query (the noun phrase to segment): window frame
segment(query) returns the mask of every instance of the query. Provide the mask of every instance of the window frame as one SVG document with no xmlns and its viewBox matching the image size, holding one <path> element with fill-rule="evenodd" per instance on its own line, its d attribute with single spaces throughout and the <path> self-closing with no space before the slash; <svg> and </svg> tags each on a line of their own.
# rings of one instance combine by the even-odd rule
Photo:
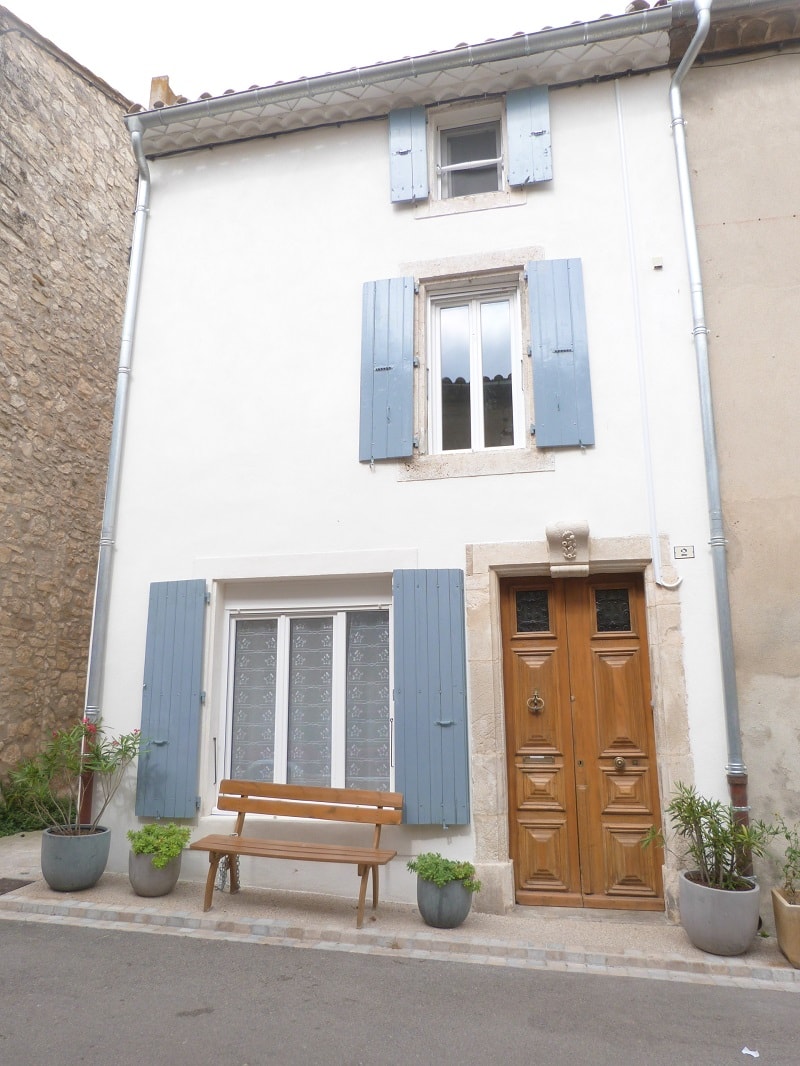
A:
<svg viewBox="0 0 800 1066">
<path fill-rule="evenodd" d="M 465 105 L 446 105 L 429 110 L 429 129 L 430 133 L 429 154 L 431 169 L 429 184 L 432 200 L 466 207 L 476 202 L 506 199 L 510 188 L 507 181 L 508 159 L 508 140 L 504 96 L 493 100 Z M 455 196 L 447 191 L 448 171 L 441 168 L 447 167 L 445 146 L 447 134 L 454 131 L 465 131 L 472 127 L 479 128 L 495 124 L 498 129 L 500 142 L 497 160 L 498 178 L 497 189 L 480 193 L 472 193 Z"/>
<path fill-rule="evenodd" d="M 266 598 L 260 606 L 227 604 L 224 611 L 224 642 L 220 661 L 225 671 L 222 687 L 217 735 L 222 738 L 222 750 L 217 757 L 224 776 L 231 777 L 233 750 L 232 734 L 233 728 L 234 671 L 236 648 L 236 626 L 239 621 L 277 619 L 279 656 L 276 673 L 276 701 L 273 774 L 273 783 L 286 783 L 288 772 L 288 691 L 291 651 L 291 624 L 294 619 L 333 618 L 333 645 L 331 711 L 331 766 L 330 787 L 345 788 L 346 750 L 347 618 L 349 614 L 366 611 L 387 612 L 389 671 L 388 683 L 389 780 L 385 787 L 390 791 L 395 787 L 395 724 L 393 693 L 393 614 L 391 602 L 382 597 L 351 598 L 343 596 L 326 602 L 324 597 L 312 606 L 303 597 L 293 601 L 270 602 Z"/>
<path fill-rule="evenodd" d="M 420 291 L 424 304 L 424 367 L 425 397 L 424 408 L 426 450 L 431 454 L 443 456 L 505 454 L 529 447 L 527 428 L 532 404 L 529 372 L 522 354 L 527 348 L 525 340 L 526 323 L 523 312 L 522 288 L 522 271 L 514 271 L 495 275 L 473 276 L 428 284 Z M 481 303 L 497 302 L 498 298 L 507 298 L 509 303 L 512 391 L 512 413 L 514 441 L 511 445 L 475 446 L 476 430 L 484 428 L 481 389 L 483 375 L 476 376 L 475 369 L 480 367 L 480 343 L 473 334 L 470 343 L 471 393 L 470 402 L 472 447 L 468 449 L 442 449 L 441 342 L 438 325 L 441 309 L 468 304 L 473 328 L 477 317 L 475 307 Z"/>
</svg>

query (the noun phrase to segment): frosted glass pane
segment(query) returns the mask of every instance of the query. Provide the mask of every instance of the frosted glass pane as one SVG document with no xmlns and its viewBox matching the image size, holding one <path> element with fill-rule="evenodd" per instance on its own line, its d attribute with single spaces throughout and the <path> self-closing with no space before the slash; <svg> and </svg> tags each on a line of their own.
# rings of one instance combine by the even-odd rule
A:
<svg viewBox="0 0 800 1066">
<path fill-rule="evenodd" d="M 248 780 L 273 781 L 274 757 L 277 645 L 277 621 L 273 619 L 240 621 L 236 623 L 233 679 L 231 761 L 231 777 Z"/>
<path fill-rule="evenodd" d="M 329 786 L 331 776 L 331 725 L 332 701 L 333 623 L 330 617 L 307 619 L 295 619 L 291 620 L 288 723 L 287 783 Z"/>
<path fill-rule="evenodd" d="M 389 641 L 389 619 L 387 611 L 364 611 L 348 613 L 347 636 L 346 708 L 346 787 L 388 791 L 390 786 Z"/>
</svg>

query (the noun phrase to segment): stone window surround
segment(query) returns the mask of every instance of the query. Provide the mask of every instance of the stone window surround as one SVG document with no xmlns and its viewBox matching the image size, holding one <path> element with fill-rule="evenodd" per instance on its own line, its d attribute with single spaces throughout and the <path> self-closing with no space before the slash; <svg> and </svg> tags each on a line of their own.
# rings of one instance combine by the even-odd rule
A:
<svg viewBox="0 0 800 1066">
<path fill-rule="evenodd" d="M 509 857 L 508 790 L 506 767 L 502 642 L 500 623 L 499 581 L 501 577 L 520 575 L 572 576 L 578 568 L 583 573 L 643 572 L 659 788 L 662 797 L 670 794 L 676 781 L 694 778 L 688 738 L 687 697 L 681 650 L 680 592 L 655 585 L 652 564 L 652 543 L 649 537 L 589 538 L 586 522 L 562 523 L 565 529 L 585 527 L 589 552 L 588 568 L 552 567 L 553 555 L 547 537 L 531 542 L 467 545 L 465 579 L 468 658 L 468 689 L 470 693 L 470 740 L 472 775 L 472 816 L 475 839 L 475 865 L 484 886 L 475 903 L 482 912 L 505 913 L 515 906 L 513 867 Z M 676 916 L 677 872 L 668 864 L 664 869 L 666 911 L 671 918 Z M 669 538 L 662 537 L 659 544 L 664 581 L 673 581 L 676 575 L 669 564 Z"/>
</svg>

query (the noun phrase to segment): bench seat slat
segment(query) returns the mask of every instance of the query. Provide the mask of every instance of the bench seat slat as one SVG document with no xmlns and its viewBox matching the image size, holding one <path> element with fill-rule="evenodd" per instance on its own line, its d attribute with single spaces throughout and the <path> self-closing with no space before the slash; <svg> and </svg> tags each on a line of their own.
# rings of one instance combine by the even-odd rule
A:
<svg viewBox="0 0 800 1066">
<path fill-rule="evenodd" d="M 226 794 L 253 797 L 283 798 L 306 801 L 320 801 L 326 803 L 339 803 L 347 805 L 359 804 L 402 809 L 403 794 L 395 792 L 338 788 L 332 788 L 321 786 L 305 786 L 233 779 L 224 779 L 219 786 L 219 795 Z"/>
<path fill-rule="evenodd" d="M 400 824 L 403 810 L 394 808 L 358 807 L 343 804 L 311 802 L 280 798 L 248 798 L 237 795 L 233 796 L 220 794 L 217 804 L 219 810 L 251 814 L 274 815 L 290 818 L 312 818 L 316 820 L 327 820 L 349 822 L 361 824 Z"/>
<path fill-rule="evenodd" d="M 300 842 L 220 835 L 211 835 L 190 844 L 190 849 L 229 854 L 251 855 L 255 857 L 295 859 L 309 861 L 344 863 L 359 865 L 385 864 L 397 855 L 395 850 L 366 848 L 309 842 Z"/>
</svg>

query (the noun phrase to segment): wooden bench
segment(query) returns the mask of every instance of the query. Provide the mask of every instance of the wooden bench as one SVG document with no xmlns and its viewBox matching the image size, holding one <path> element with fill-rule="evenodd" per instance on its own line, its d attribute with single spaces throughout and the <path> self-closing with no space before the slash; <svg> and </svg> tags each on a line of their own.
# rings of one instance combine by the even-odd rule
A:
<svg viewBox="0 0 800 1066">
<path fill-rule="evenodd" d="M 204 911 L 210 910 L 219 863 L 224 856 L 228 857 L 231 893 L 240 890 L 236 856 L 245 855 L 266 858 L 354 864 L 361 879 L 357 915 L 357 929 L 362 927 L 368 879 L 371 871 L 373 886 L 373 909 L 377 908 L 379 892 L 378 867 L 386 864 L 396 855 L 396 851 L 379 848 L 382 825 L 401 823 L 403 798 L 401 793 L 291 785 L 227 779 L 221 782 L 217 809 L 237 813 L 233 835 L 210 835 L 190 843 L 190 849 L 209 852 L 210 866 L 205 889 Z M 266 815 L 373 825 L 372 846 L 367 847 L 247 837 L 242 834 L 247 814 Z"/>
</svg>

